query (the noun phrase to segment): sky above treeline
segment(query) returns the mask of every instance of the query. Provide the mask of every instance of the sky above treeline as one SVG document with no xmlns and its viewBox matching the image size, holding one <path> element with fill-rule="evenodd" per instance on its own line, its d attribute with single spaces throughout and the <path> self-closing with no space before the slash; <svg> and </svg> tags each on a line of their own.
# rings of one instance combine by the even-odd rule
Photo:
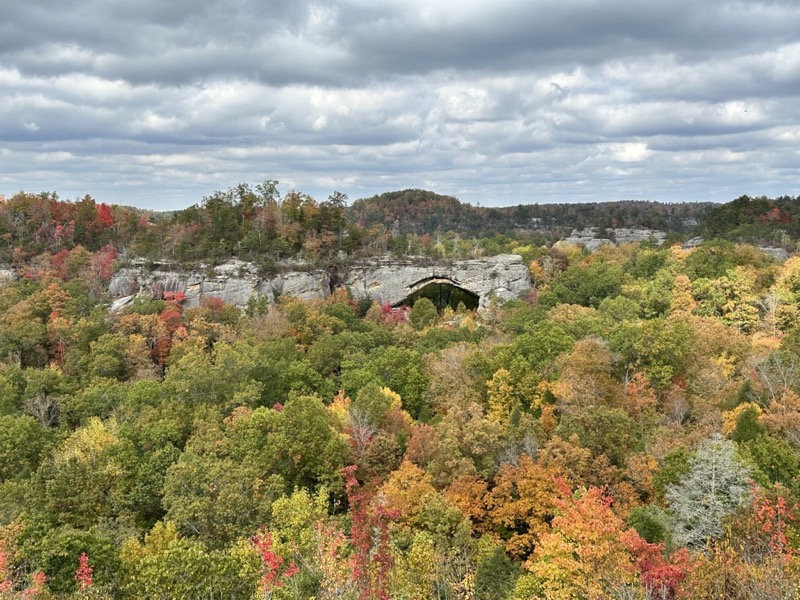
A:
<svg viewBox="0 0 800 600">
<path fill-rule="evenodd" d="M 216 190 L 275 178 L 284 192 L 294 188 L 322 200 L 335 190 L 357 198 L 397 189 L 424 188 L 484 206 L 635 199 L 666 201 L 728 201 L 742 194 L 797 195 L 800 160 L 800 1 L 638 0 L 344 0 L 329 2 L 296 0 L 3 0 L 0 4 L 0 193 L 9 196 L 19 191 L 55 191 L 68 200 L 91 194 L 96 200 L 162 210 L 188 207 Z"/>
</svg>

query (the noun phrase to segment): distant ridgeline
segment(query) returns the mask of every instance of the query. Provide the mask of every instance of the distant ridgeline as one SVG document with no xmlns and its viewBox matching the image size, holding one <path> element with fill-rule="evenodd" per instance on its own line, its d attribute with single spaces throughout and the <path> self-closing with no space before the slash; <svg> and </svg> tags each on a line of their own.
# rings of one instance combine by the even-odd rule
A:
<svg viewBox="0 0 800 600">
<path fill-rule="evenodd" d="M 800 238 L 800 197 L 783 196 L 772 200 L 764 196 L 754 198 L 744 195 L 731 202 L 716 206 L 707 213 L 697 229 L 697 233 L 708 239 L 717 237 L 739 242 L 782 246 L 790 250 L 796 250 L 797 243 Z"/>
<path fill-rule="evenodd" d="M 568 234 L 574 229 L 580 230 L 592 227 L 600 229 L 629 228 L 633 229 L 644 228 L 682 234 L 690 233 L 715 205 L 711 203 L 665 203 L 642 201 L 546 204 L 532 204 L 498 208 L 486 207 L 474 207 L 449 196 L 444 196 L 423 190 L 405 190 L 387 193 L 355 201 L 346 213 L 350 218 L 363 226 L 383 225 L 401 234 L 413 233 L 419 235 L 436 231 L 453 231 L 464 235 L 475 236 L 535 234 L 558 238 Z"/>
<path fill-rule="evenodd" d="M 708 203 L 666 203 L 635 201 L 576 204 L 533 204 L 502 208 L 477 207 L 425 190 L 410 190 L 391 192 L 346 204 L 347 196 L 336 192 L 322 202 L 295 190 L 282 197 L 273 180 L 252 187 L 246 184 L 212 194 L 188 209 L 162 213 L 97 202 L 89 196 L 73 202 L 60 200 L 55 193 L 28 194 L 21 192 L 9 198 L 0 197 L 0 261 L 19 267 L 40 261 L 51 262 L 56 269 L 78 268 L 77 262 L 89 260 L 89 253 L 103 250 L 106 263 L 122 255 L 184 266 L 219 265 L 234 257 L 255 265 L 261 275 L 278 274 L 287 260 L 301 260 L 313 268 L 347 267 L 350 261 L 379 256 L 423 256 L 448 260 L 463 260 L 508 253 L 526 254 L 525 249 L 533 249 L 591 228 L 596 238 L 613 238 L 624 230 L 655 230 L 663 232 L 665 241 L 681 241 L 696 236 L 746 242 L 794 250 L 800 237 L 800 198 L 785 197 L 775 199 L 742 197 L 722 206 Z M 78 247 L 88 251 L 84 257 L 69 254 Z"/>
</svg>

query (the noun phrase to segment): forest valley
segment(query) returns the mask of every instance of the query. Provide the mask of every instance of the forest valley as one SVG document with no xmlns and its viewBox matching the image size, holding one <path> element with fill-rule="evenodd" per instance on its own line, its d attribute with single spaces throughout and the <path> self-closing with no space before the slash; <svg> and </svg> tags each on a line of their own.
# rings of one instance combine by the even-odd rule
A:
<svg viewBox="0 0 800 600">
<path fill-rule="evenodd" d="M 393 599 L 558 599 L 799 598 L 800 589 L 800 256 L 780 262 L 752 244 L 798 249 L 799 200 L 742 197 L 726 205 L 624 203 L 487 209 L 413 189 L 346 204 L 341 193 L 321 202 L 294 191 L 281 198 L 274 181 L 217 193 L 183 212 L 153 213 L 84 199 L 67 203 L 51 193 L 17 195 L 0 201 L 0 256 L 19 276 L 0 287 L 0 598 Z M 140 299 L 112 314 L 106 286 L 114 270 L 135 257 L 191 265 L 241 257 L 273 272 L 287 259 L 323 266 L 385 253 L 459 257 L 518 252 L 531 267 L 531 294 L 475 312 L 419 298 L 405 311 L 334 291 L 327 300 L 253 303 L 244 311 L 207 297 L 198 308 L 185 308 L 180 293 Z M 594 253 L 556 240 L 571 227 L 664 227 L 668 243 L 605 245 Z M 707 241 L 686 249 L 679 242 L 699 234 Z"/>
</svg>

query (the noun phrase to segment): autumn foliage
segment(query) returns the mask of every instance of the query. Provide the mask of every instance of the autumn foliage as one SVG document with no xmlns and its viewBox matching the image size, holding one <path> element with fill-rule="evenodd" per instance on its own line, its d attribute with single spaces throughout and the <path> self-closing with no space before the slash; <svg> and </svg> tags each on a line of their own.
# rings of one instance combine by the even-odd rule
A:
<svg viewBox="0 0 800 600">
<path fill-rule="evenodd" d="M 282 587 L 299 572 L 299 568 L 293 563 L 285 564 L 285 559 L 273 551 L 273 543 L 271 533 L 262 530 L 251 538 L 250 542 L 258 554 L 261 561 L 261 571 L 260 588 L 263 599 L 271 598 L 274 590 Z"/>
<path fill-rule="evenodd" d="M 424 230 L 446 211 L 476 232 L 490 214 L 418 191 L 356 203 L 354 221 L 340 194 L 321 202 L 297 191 L 281 197 L 273 182 L 215 193 L 196 206 L 167 216 L 98 202 L 89 197 L 65 203 L 53 195 L 20 194 L 0 202 L 0 252 L 17 277 L 0 283 L 0 598 L 242 598 L 366 600 L 434 598 L 495 600 L 628 598 L 639 600 L 796 598 L 800 589 L 800 259 L 776 260 L 756 247 L 719 238 L 698 245 L 610 244 L 594 251 L 512 228 L 504 235 Z M 530 266 L 535 293 L 516 300 L 490 299 L 478 312 L 457 306 L 392 307 L 339 287 L 323 300 L 253 297 L 246 309 L 171 289 L 127 290 L 133 296 L 110 311 L 109 279 L 119 267 L 208 269 L 234 255 L 251 262 L 246 277 L 273 277 L 289 264 L 328 269 L 334 286 L 350 260 L 387 254 L 420 254 L 445 260 L 516 251 Z M 794 200 L 742 199 L 713 211 L 705 231 L 743 234 L 792 230 L 799 221 Z M 637 205 L 607 205 L 609 225 L 627 223 L 638 209 L 665 223 L 679 223 L 692 209 Z M 558 217 L 551 208 L 521 209 L 517 215 L 580 220 L 600 209 L 573 207 Z"/>
<path fill-rule="evenodd" d="M 92 587 L 93 583 L 92 575 L 93 573 L 93 569 L 90 564 L 88 557 L 85 552 L 82 552 L 79 558 L 79 565 L 74 577 L 77 582 L 78 582 L 79 590 L 83 591 Z"/>
</svg>

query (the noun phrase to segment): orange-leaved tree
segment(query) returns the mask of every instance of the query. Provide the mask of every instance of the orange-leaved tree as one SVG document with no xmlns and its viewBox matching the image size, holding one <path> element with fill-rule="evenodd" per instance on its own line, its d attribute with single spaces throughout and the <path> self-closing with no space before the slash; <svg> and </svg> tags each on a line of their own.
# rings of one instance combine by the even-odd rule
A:
<svg viewBox="0 0 800 600">
<path fill-rule="evenodd" d="M 550 531 L 542 535 L 538 547 L 525 565 L 538 580 L 545 597 L 555 599 L 587 598 L 596 599 L 614 597 L 626 590 L 657 590 L 661 597 L 671 598 L 677 586 L 685 575 L 688 558 L 683 552 L 669 560 L 663 557 L 661 544 L 648 544 L 632 528 L 626 528 L 624 522 L 611 511 L 612 499 L 605 495 L 603 488 L 593 487 L 572 493 L 564 481 L 558 479 L 559 496 L 555 500 L 557 513 L 550 525 Z"/>
</svg>

